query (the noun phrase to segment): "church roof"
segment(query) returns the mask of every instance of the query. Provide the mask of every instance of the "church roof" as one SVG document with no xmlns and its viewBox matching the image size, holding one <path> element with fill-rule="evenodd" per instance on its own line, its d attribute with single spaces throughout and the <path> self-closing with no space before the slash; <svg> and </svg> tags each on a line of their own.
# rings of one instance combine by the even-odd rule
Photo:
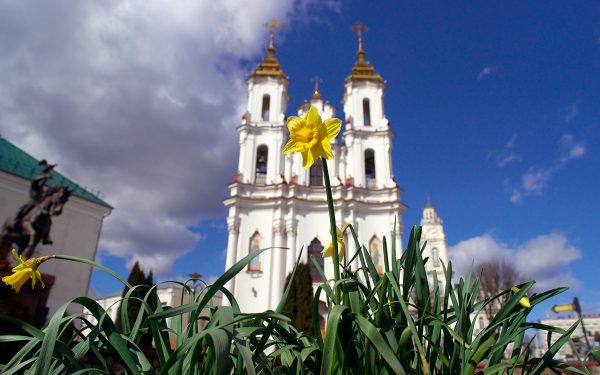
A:
<svg viewBox="0 0 600 375">
<path fill-rule="evenodd" d="M 284 72 L 279 63 L 277 59 L 274 55 L 274 47 L 271 55 L 269 51 L 270 47 L 267 51 L 267 55 L 261 62 L 255 70 L 250 74 L 249 78 L 256 77 L 274 77 L 281 78 L 287 80 L 287 76 Z"/>
<path fill-rule="evenodd" d="M 252 72 L 248 78 L 257 77 L 273 77 L 280 78 L 287 80 L 288 78 L 281 67 L 275 55 L 276 50 L 274 46 L 274 30 L 283 27 L 274 19 L 265 24 L 266 27 L 271 29 L 270 36 L 269 45 L 266 50 L 267 56 L 263 58 L 263 59 L 256 69 Z"/>
<path fill-rule="evenodd" d="M 358 59 L 353 66 L 351 74 L 346 79 L 346 81 L 370 81 L 383 83 L 384 81 L 381 75 L 376 72 L 374 67 L 369 63 L 371 62 L 365 60 L 366 54 L 363 48 L 362 37 L 362 33 L 370 30 L 362 22 L 358 21 L 352 26 L 351 30 L 357 32 L 358 40 L 358 50 L 356 54 Z"/>
<path fill-rule="evenodd" d="M 30 155 L 4 138 L 0 138 L 0 170 L 26 179 L 31 180 L 36 176 L 42 174 L 43 166 L 38 165 L 40 161 Z M 55 171 L 51 171 L 52 178 L 48 181 L 48 185 L 53 186 L 59 185 L 68 187 L 72 190 L 74 195 L 105 207 L 112 208 L 109 204 L 104 201 L 96 194 L 79 185 Z"/>
<path fill-rule="evenodd" d="M 384 82 L 382 76 L 376 72 L 375 68 L 371 64 L 371 63 L 365 60 L 366 53 L 360 49 L 357 53 L 358 59 L 353 66 L 351 74 L 345 79 L 348 81 L 365 81 Z"/>
</svg>

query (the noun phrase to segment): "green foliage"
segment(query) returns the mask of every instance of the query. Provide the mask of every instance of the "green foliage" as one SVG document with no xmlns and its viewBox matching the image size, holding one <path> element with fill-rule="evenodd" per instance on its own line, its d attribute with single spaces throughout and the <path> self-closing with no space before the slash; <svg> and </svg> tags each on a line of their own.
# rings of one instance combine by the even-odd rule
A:
<svg viewBox="0 0 600 375">
<path fill-rule="evenodd" d="M 247 266 L 252 259 L 268 249 L 251 253 L 235 264 L 211 285 L 198 292 L 186 283 L 178 283 L 191 302 L 175 307 L 164 307 L 159 303 L 155 286 L 148 289 L 141 280 L 149 281 L 133 271 L 129 282 L 119 279 L 128 287 L 123 299 L 122 325 L 115 324 L 99 304 L 87 297 L 77 298 L 62 306 L 42 330 L 14 318 L 4 317 L 0 319 L 21 329 L 25 334 L 17 336 L 0 336 L 0 342 L 22 342 L 21 350 L 7 363 L 0 366 L 0 372 L 10 374 L 26 371 L 33 374 L 86 373 L 116 373 L 114 364 L 105 358 L 110 356 L 127 374 L 365 374 L 369 375 L 406 374 L 513 374 L 540 374 L 549 369 L 555 373 L 566 370 L 589 375 L 587 368 L 576 369 L 553 359 L 558 350 L 568 342 L 576 325 L 567 330 L 527 322 L 531 310 L 520 305 L 519 300 L 530 293 L 534 281 L 517 285 L 518 292 L 508 289 L 488 298 L 480 298 L 479 280 L 469 275 L 453 284 L 451 263 L 444 270 L 443 291 L 435 279 L 429 286 L 426 268 L 427 259 L 422 258 L 421 228 L 412 228 L 405 252 L 400 257 L 393 234 L 390 249 L 383 237 L 385 271 L 379 275 L 370 254 L 360 243 L 353 228 L 349 226 L 357 253 L 354 258 L 340 263 L 334 250 L 334 279 L 327 280 L 318 263 L 312 260 L 326 282 L 318 286 L 310 301 L 314 331 L 319 327 L 318 309 L 322 298 L 327 302 L 328 310 L 325 337 L 308 335 L 306 330 L 295 325 L 284 311 L 289 299 L 291 306 L 309 302 L 294 285 L 303 283 L 305 265 L 298 264 L 289 279 L 281 301 L 275 311 L 250 314 L 241 312 L 235 298 L 223 286 Z M 560 336 L 546 353 L 537 359 L 530 354 L 531 341 L 525 341 L 525 333 L 532 329 Z M 486 305 L 495 303 L 508 296 L 487 327 L 475 334 L 476 322 Z M 141 348 L 144 333 L 151 333 L 158 362 L 157 367 Z M 532 308 L 566 289 L 558 288 L 529 297 Z M 324 164 L 326 186 L 332 231 L 335 236 L 335 221 L 327 168 Z M 63 315 L 71 304 L 86 308 L 89 314 Z M 88 260 L 65 256 L 57 257 L 93 265 L 114 275 L 111 271 Z M 230 303 L 221 307 L 210 305 L 218 292 Z M 139 308 L 135 314 L 127 315 L 129 302 L 139 301 Z M 65 339 L 67 327 L 77 320 L 71 340 Z M 95 369 L 86 368 L 90 362 L 95 362 Z M 359 268 L 350 268 L 355 258 Z M 297 309 L 295 319 L 299 319 L 301 312 Z"/>
<path fill-rule="evenodd" d="M 120 332 L 127 331 L 134 325 L 142 307 L 143 299 L 147 292 L 153 285 L 153 275 L 151 270 L 147 278 L 137 261 L 136 261 L 131 271 L 127 281 L 130 286 L 125 285 L 122 295 L 123 299 L 118 309 L 115 323 Z M 152 338 L 150 334 L 146 334 L 142 336 L 140 343 L 142 347 L 149 347 L 152 342 Z M 142 316 L 142 320 L 147 318 L 147 314 Z"/>
<path fill-rule="evenodd" d="M 312 307 L 313 293 L 313 284 L 308 264 L 301 263 L 297 265 L 295 278 L 291 279 L 291 274 L 287 276 L 285 284 L 287 288 L 291 280 L 291 286 L 289 290 L 289 294 L 284 306 L 283 311 L 287 313 L 291 314 L 291 323 L 298 331 L 307 333 L 311 336 L 315 336 L 315 327 L 313 323 L 313 311 Z"/>
</svg>

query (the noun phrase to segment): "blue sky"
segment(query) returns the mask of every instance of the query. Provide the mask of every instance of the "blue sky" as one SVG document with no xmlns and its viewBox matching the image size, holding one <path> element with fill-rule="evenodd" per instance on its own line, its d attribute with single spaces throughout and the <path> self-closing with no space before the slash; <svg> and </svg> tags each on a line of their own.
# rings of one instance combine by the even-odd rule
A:
<svg viewBox="0 0 600 375">
<path fill-rule="evenodd" d="M 530 239 L 547 234 L 563 234 L 581 253 L 581 258 L 565 265 L 579 283 L 575 291 L 585 303 L 598 310 L 600 299 L 596 270 L 600 268 L 597 246 L 600 240 L 597 228 L 600 205 L 595 193 L 600 187 L 598 153 L 600 107 L 599 103 L 600 31 L 598 5 L 558 2 L 526 6 L 522 2 L 502 3 L 465 3 L 421 2 L 418 6 L 388 2 L 379 3 L 377 7 L 365 2 L 344 3 L 339 12 L 332 11 L 319 15 L 320 21 L 285 29 L 277 39 L 277 56 L 291 81 L 289 113 L 311 94 L 311 76 L 322 77 L 321 93 L 339 109 L 344 80 L 355 61 L 356 35 L 349 31 L 350 25 L 359 19 L 371 28 L 364 38 L 367 57 L 388 82 L 385 98 L 385 110 L 396 136 L 394 143 L 394 170 L 397 180 L 405 190 L 403 200 L 410 207 L 403 219 L 407 228 L 418 223 L 428 191 L 444 220 L 449 245 L 486 234 L 509 247 L 518 247 Z M 224 219 L 217 218 L 199 224 L 199 231 L 204 234 L 199 247 L 212 250 L 208 258 L 198 250 L 175 261 L 174 272 L 181 276 L 196 270 L 205 275 L 216 276 L 224 266 L 223 250 L 227 244 Z M 568 138 L 585 149 L 584 154 L 557 167 L 564 152 L 561 145 Z M 539 170 L 549 171 L 538 189 L 522 189 L 524 175 Z M 249 72 L 257 63 L 257 58 L 240 62 Z M 521 199 L 513 198 L 515 188 L 521 192 Z M 99 289 L 101 277 L 94 277 L 94 285 Z M 559 300 L 569 302 L 570 295 Z"/>
<path fill-rule="evenodd" d="M 145 3 L 133 1 L 115 17 L 121 28 L 107 31 L 84 26 L 94 51 L 106 49 L 112 51 L 89 63 L 50 52 L 50 66 L 74 66 L 72 73 L 94 78 L 109 88 L 127 83 L 126 96 L 133 107 L 154 115 L 141 119 L 120 106 L 122 139 L 149 138 L 139 152 L 155 146 L 159 159 L 175 158 L 169 165 L 186 165 L 180 174 L 165 175 L 165 180 L 179 182 L 183 193 L 195 193 L 205 202 L 165 201 L 152 214 L 135 205 L 104 180 L 123 164 L 122 187 L 135 186 L 141 164 L 135 164 L 133 154 L 114 146 L 119 162 L 109 160 L 103 148 L 96 157 L 83 158 L 88 168 L 70 162 L 77 152 L 66 152 L 58 136 L 46 135 L 50 142 L 39 142 L 49 124 L 26 113 L 28 102 L 15 99 L 15 91 L 6 90 L 18 110 L 9 119 L 25 116 L 32 126 L 18 130 L 2 129 L 5 136 L 36 156 L 51 155 L 67 173 L 107 192 L 104 198 L 116 207 L 107 224 L 98 260 L 126 275 L 133 259 L 148 259 L 174 265 L 160 272 L 162 280 L 182 277 L 196 270 L 211 280 L 223 271 L 226 242 L 225 211 L 219 202 L 229 194 L 225 183 L 234 175 L 237 156 L 235 128 L 245 105 L 244 77 L 256 66 L 263 54 L 268 34 L 259 25 L 276 15 L 286 26 L 276 37 L 277 57 L 290 79 L 288 115 L 311 94 L 313 75 L 322 77 L 321 94 L 339 108 L 344 82 L 355 60 L 356 37 L 348 28 L 359 19 L 371 29 L 363 38 L 367 58 L 387 81 L 385 111 L 394 132 L 394 175 L 405 191 L 403 201 L 410 207 L 403 218 L 406 238 L 411 225 L 418 223 L 428 192 L 444 221 L 451 257 L 477 254 L 506 257 L 544 281 L 544 286 L 573 285 L 573 292 L 555 299 L 555 303 L 569 302 L 575 293 L 589 312 L 600 312 L 600 293 L 596 271 L 600 268 L 598 218 L 600 110 L 600 3 L 580 1 L 566 2 L 407 2 L 327 1 L 266 2 L 260 11 L 235 3 L 225 10 L 203 4 L 187 12 L 142 9 Z M 218 143 L 223 163 L 215 167 L 202 162 L 202 145 L 159 136 L 152 147 L 152 134 L 172 134 L 170 130 Z M 52 20 L 76 18 L 78 10 L 86 15 L 80 23 L 66 22 L 63 38 L 67 39 L 95 14 L 118 14 L 113 7 L 103 13 L 94 7 L 68 9 L 68 4 L 48 17 Z M 110 113 L 118 104 L 107 104 L 97 92 L 73 123 L 88 126 L 111 121 L 93 112 L 95 107 Z M 183 98 L 200 97 L 210 91 L 222 114 L 211 117 L 208 110 L 193 111 Z M 120 290 L 120 286 L 106 275 L 95 272 L 91 284 L 98 295 Z M 143 216 L 171 217 L 138 228 L 123 216 L 123 210 Z M 26 12 L 6 4 L 11 31 L 21 30 Z M 123 52 L 148 42 L 142 35 L 159 36 L 138 60 Z M 224 127 L 218 133 L 195 132 L 212 121 Z M 141 237 L 155 225 L 173 235 Z M 145 23 L 137 14 L 161 14 L 161 22 Z M 30 39 L 19 41 L 42 58 L 41 43 L 27 43 Z M 111 221 L 138 234 L 127 240 Z M 166 99 L 183 107 L 187 117 L 164 105 Z M 144 186 L 164 183 L 159 169 Z M 84 41 L 66 41 L 76 51 L 86 49 Z M 158 91 L 150 109 L 142 94 Z M 143 85 L 154 79 L 162 90 L 144 90 Z M 37 97 L 31 100 L 46 111 L 52 105 Z M 106 48 L 106 39 L 92 37 L 108 34 L 118 41 Z M 175 149 L 186 149 L 199 161 L 188 160 Z M 213 111 L 211 99 L 198 102 Z M 10 82 L 17 88 L 27 87 L 28 82 Z M 173 193 L 175 184 L 156 191 Z M 18 49 L 8 49 L 15 58 L 21 56 Z M 65 94 L 63 84 L 53 92 Z M 87 88 L 75 87 L 73 92 L 86 92 Z M 126 80 L 118 80 L 119 75 L 128 73 Z M 167 254 L 170 243 L 175 250 Z"/>
<path fill-rule="evenodd" d="M 420 2 L 416 4 L 356 2 L 344 2 L 338 12 L 332 11 L 319 15 L 320 21 L 285 29 L 277 39 L 278 58 L 291 80 L 289 113 L 311 93 L 311 76 L 322 76 L 321 90 L 324 96 L 339 108 L 344 81 L 355 59 L 356 37 L 348 28 L 354 21 L 361 20 L 371 28 L 364 40 L 367 57 L 388 82 L 385 100 L 385 110 L 396 136 L 394 143 L 394 170 L 397 180 L 405 190 L 403 199 L 410 207 L 403 219 L 408 229 L 418 222 L 428 191 L 444 220 L 449 245 L 487 234 L 510 249 L 521 247 L 529 240 L 542 235 L 561 235 L 568 239 L 568 244 L 580 251 L 581 257 L 564 266 L 579 283 L 574 292 L 593 310 L 598 311 L 600 298 L 595 270 L 600 269 L 598 224 L 599 200 L 594 194 L 600 189 L 598 154 L 600 107 L 600 29 L 598 4 L 578 2 L 548 2 L 527 5 L 522 2 L 482 3 Z M 183 274 L 197 270 L 206 275 L 217 275 L 224 263 L 222 252 L 226 245 L 226 232 L 223 219 L 200 223 L 201 247 L 211 248 L 211 256 L 193 252 L 175 262 L 174 273 Z M 523 177 L 538 172 L 539 180 L 528 189 L 523 187 Z M 256 65 L 257 59 L 242 62 L 248 71 Z M 565 295 L 558 302 L 570 302 L 570 295 Z M 571 151 L 575 153 L 572 159 L 564 154 Z"/>
</svg>

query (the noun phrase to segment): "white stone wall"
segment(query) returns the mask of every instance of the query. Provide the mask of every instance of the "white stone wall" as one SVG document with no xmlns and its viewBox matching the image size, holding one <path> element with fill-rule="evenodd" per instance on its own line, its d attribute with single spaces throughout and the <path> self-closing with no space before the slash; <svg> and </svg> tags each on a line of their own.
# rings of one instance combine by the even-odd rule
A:
<svg viewBox="0 0 600 375">
<path fill-rule="evenodd" d="M 110 208 L 96 204 L 72 195 L 64 208 L 62 215 L 53 218 L 51 234 L 54 244 L 49 246 L 38 245 L 36 255 L 47 255 L 58 254 L 75 256 L 91 260 L 95 259 L 96 251 L 103 220 L 110 212 Z M 49 311 L 48 319 L 64 303 L 74 298 L 87 295 L 92 270 L 90 266 L 75 262 L 63 260 L 50 260 L 40 266 L 40 272 L 56 276 L 55 282 L 50 292 L 47 304 Z M 0 217 L 3 223 L 6 218 L 13 218 L 19 208 L 29 200 L 30 181 L 5 172 L 0 171 Z M 67 310 L 71 311 L 81 311 L 79 307 L 73 306 Z"/>
<path fill-rule="evenodd" d="M 422 229 L 421 242 L 422 244 L 426 242 L 426 246 L 423 254 L 423 258 L 428 257 L 429 259 L 425 266 L 429 276 L 436 272 L 441 289 L 445 287 L 445 278 L 443 270 L 442 263 L 447 267 L 448 263 L 447 244 L 447 239 L 444 232 L 443 223 L 436 210 L 433 206 L 429 205 L 423 209 L 423 216 L 421 222 Z M 438 256 L 438 262 L 435 262 L 433 250 L 437 248 Z M 434 280 L 432 275 L 430 281 Z"/>
<path fill-rule="evenodd" d="M 270 117 L 269 123 L 261 120 L 262 98 L 265 93 L 271 94 L 271 107 L 283 113 L 287 100 L 287 81 L 280 78 L 263 78 L 249 77 L 248 84 L 249 91 L 248 110 L 249 115 L 238 128 L 240 143 L 239 176 L 229 185 L 230 197 L 223 202 L 229 208 L 228 223 L 229 228 L 226 269 L 249 254 L 251 236 L 258 230 L 262 237 L 264 247 L 286 247 L 288 250 L 274 249 L 260 254 L 261 272 L 245 269 L 225 286 L 233 293 L 243 311 L 256 312 L 276 308 L 283 290 L 286 275 L 291 272 L 301 248 L 305 246 L 301 261 L 308 262 L 308 245 L 317 237 L 324 247 L 330 242 L 329 220 L 324 186 L 309 186 L 310 170 L 302 167 L 301 153 L 282 155 L 281 150 L 290 137 L 286 125 L 279 117 Z M 402 192 L 393 179 L 391 153 L 392 134 L 383 111 L 383 82 L 354 82 L 348 81 L 343 102 L 347 123 L 339 145 L 336 140 L 331 143 L 335 159 L 327 161 L 333 193 L 337 225 L 353 224 L 361 242 L 368 250 L 370 241 L 375 235 L 381 242 L 386 237 L 391 258 L 391 234 L 396 221 L 396 245 L 398 258 L 402 252 L 402 214 L 407 207 L 399 201 Z M 258 184 L 254 180 L 257 150 L 262 143 L 269 148 L 266 180 Z M 314 97 L 298 108 L 298 115 L 303 117 L 310 103 L 318 109 L 323 121 L 335 115 L 335 108 L 323 99 Z M 367 185 L 365 175 L 365 149 L 374 149 L 376 182 Z M 365 127 L 362 121 L 362 101 L 365 97 L 370 101 L 371 126 Z M 348 260 L 357 252 L 349 230 L 346 236 Z M 326 276 L 332 277 L 333 271 L 330 259 L 325 259 Z M 383 269 L 384 258 L 379 256 L 379 268 Z M 359 266 L 357 259 L 352 267 Z M 274 102 L 274 96 L 282 99 Z"/>
</svg>

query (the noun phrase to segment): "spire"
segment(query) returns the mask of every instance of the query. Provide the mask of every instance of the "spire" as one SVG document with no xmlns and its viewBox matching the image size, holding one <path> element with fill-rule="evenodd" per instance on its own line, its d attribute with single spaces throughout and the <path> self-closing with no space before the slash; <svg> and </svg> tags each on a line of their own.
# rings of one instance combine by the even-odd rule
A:
<svg viewBox="0 0 600 375">
<path fill-rule="evenodd" d="M 287 80 L 287 77 L 283 71 L 275 55 L 276 50 L 274 44 L 275 30 L 281 29 L 284 26 L 274 18 L 263 25 L 270 31 L 268 48 L 266 50 L 267 55 L 261 62 L 257 68 L 251 73 L 250 77 L 264 76 L 279 77 Z"/>
<path fill-rule="evenodd" d="M 430 197 L 431 194 L 428 191 L 427 196 L 427 202 L 423 210 L 423 214 L 421 222 L 421 225 L 428 224 L 443 224 L 443 222 L 438 215 L 436 208 L 432 205 Z"/>
<path fill-rule="evenodd" d="M 363 32 L 367 32 L 369 31 L 368 27 L 358 20 L 357 22 L 352 25 L 351 30 L 352 31 L 357 33 L 358 43 L 358 50 L 356 54 L 358 59 L 355 63 L 351 73 L 347 78 L 347 80 L 368 81 L 383 82 L 383 78 L 376 72 L 374 67 L 369 62 L 365 60 L 366 54 L 363 48 Z"/>
<path fill-rule="evenodd" d="M 429 191 L 427 194 L 427 202 L 425 208 L 433 208 L 432 204 L 431 203 L 431 194 Z"/>
<path fill-rule="evenodd" d="M 351 29 L 353 32 L 357 32 L 358 43 L 358 47 L 357 56 L 359 60 L 360 61 L 364 61 L 364 57 L 366 56 L 366 52 L 363 50 L 362 39 L 362 34 L 363 32 L 367 32 L 369 31 L 368 27 L 358 20 L 356 23 L 352 25 Z"/>
<path fill-rule="evenodd" d="M 281 29 L 284 26 L 274 18 L 269 21 L 263 25 L 266 28 L 270 30 L 269 46 L 267 49 L 267 55 L 270 57 L 274 57 L 275 53 L 274 42 L 274 38 L 275 30 Z"/>
<path fill-rule="evenodd" d="M 321 95 L 319 89 L 319 83 L 323 82 L 322 81 L 318 76 L 314 76 L 311 80 L 314 84 L 314 89 L 312 97 L 312 99 L 321 99 Z"/>
</svg>

